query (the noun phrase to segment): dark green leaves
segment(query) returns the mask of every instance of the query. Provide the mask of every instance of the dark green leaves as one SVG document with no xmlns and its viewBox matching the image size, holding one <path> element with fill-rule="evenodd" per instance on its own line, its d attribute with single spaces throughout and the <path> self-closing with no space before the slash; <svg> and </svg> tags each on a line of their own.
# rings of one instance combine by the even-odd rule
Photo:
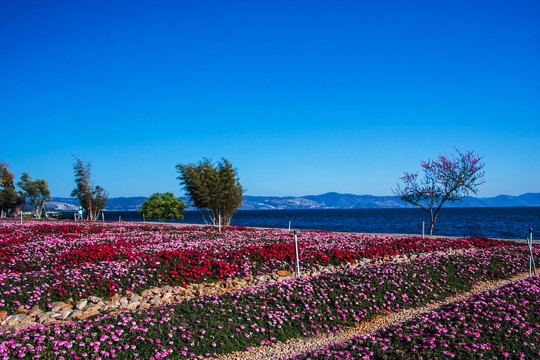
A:
<svg viewBox="0 0 540 360">
<path fill-rule="evenodd" d="M 183 212 L 187 206 L 182 200 L 177 198 L 172 193 L 168 192 L 166 193 L 155 193 L 143 203 L 139 211 L 142 214 L 149 220 L 157 220 L 161 221 L 172 220 L 184 220 Z"/>
</svg>

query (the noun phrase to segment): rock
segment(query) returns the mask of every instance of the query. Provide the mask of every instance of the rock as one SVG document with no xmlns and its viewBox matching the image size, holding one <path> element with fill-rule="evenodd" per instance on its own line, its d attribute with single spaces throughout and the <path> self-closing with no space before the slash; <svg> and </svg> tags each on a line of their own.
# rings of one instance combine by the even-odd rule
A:
<svg viewBox="0 0 540 360">
<path fill-rule="evenodd" d="M 27 314 L 31 311 L 28 309 L 26 309 L 24 305 L 21 305 L 17 308 L 16 313 L 23 313 Z"/>
<path fill-rule="evenodd" d="M 65 319 L 62 314 L 56 312 L 52 312 L 54 313 L 50 315 L 50 318 L 58 320 L 61 320 Z"/>
<path fill-rule="evenodd" d="M 4 321 L 6 319 L 7 315 L 7 311 L 0 311 L 0 322 Z"/>
<path fill-rule="evenodd" d="M 154 294 L 161 294 L 162 292 L 161 288 L 155 287 L 149 290 Z"/>
<path fill-rule="evenodd" d="M 176 290 L 176 294 L 180 296 L 187 296 L 188 292 L 187 290 L 183 288 L 180 288 Z"/>
<path fill-rule="evenodd" d="M 19 323 L 23 320 L 28 317 L 26 314 L 15 314 L 17 315 L 8 316 L 2 323 L 2 325 L 9 326 L 13 326 Z"/>
<path fill-rule="evenodd" d="M 35 317 L 43 312 L 38 306 L 35 306 L 35 307 L 31 309 L 28 315 L 30 317 Z"/>
<path fill-rule="evenodd" d="M 245 278 L 246 281 L 248 282 L 252 282 L 254 279 L 252 275 L 247 275 Z"/>
<path fill-rule="evenodd" d="M 62 317 L 62 321 L 63 320 L 69 317 L 69 316 L 73 311 L 72 309 L 64 308 L 66 309 L 62 309 L 59 313 L 60 313 Z"/>
<path fill-rule="evenodd" d="M 139 305 L 139 309 L 147 309 L 151 307 L 152 306 L 148 303 L 143 303 Z"/>
<path fill-rule="evenodd" d="M 122 296 L 118 293 L 116 293 L 108 300 L 112 301 L 116 301 L 120 299 L 121 297 Z"/>
<path fill-rule="evenodd" d="M 46 318 L 44 322 L 43 323 L 39 323 L 41 324 L 45 326 L 46 326 L 58 323 L 60 321 L 52 318 Z"/>
<path fill-rule="evenodd" d="M 81 310 L 85 310 L 83 309 L 87 306 L 88 302 L 86 299 L 82 299 L 84 300 L 79 301 L 76 306 L 76 309 Z"/>
<path fill-rule="evenodd" d="M 17 331 L 19 331 L 25 328 L 38 326 L 38 323 L 34 322 L 24 322 L 13 326 L 12 329 L 12 330 Z"/>
<path fill-rule="evenodd" d="M 130 310 L 135 310 L 140 304 L 140 302 L 136 301 L 132 302 L 131 302 L 125 307 Z"/>
<path fill-rule="evenodd" d="M 90 302 L 98 304 L 96 303 L 98 303 L 102 301 L 102 299 L 98 297 L 94 296 L 89 296 L 88 299 Z"/>
<path fill-rule="evenodd" d="M 148 302 L 153 305 L 157 305 L 161 303 L 161 297 L 157 294 L 152 297 L 152 299 Z"/>
<path fill-rule="evenodd" d="M 235 286 L 232 284 L 228 282 L 225 284 L 227 284 L 226 287 L 226 291 L 231 291 L 235 289 Z"/>
<path fill-rule="evenodd" d="M 136 294 L 134 294 L 129 297 L 129 302 L 138 302 L 142 301 L 143 298 L 140 296 Z"/>
<path fill-rule="evenodd" d="M 124 308 L 128 306 L 129 302 L 130 301 L 126 298 L 121 298 L 119 301 L 119 305 Z"/>
<path fill-rule="evenodd" d="M 62 302 L 53 302 L 51 305 L 51 306 L 50 310 L 54 312 L 58 312 L 63 309 L 68 308 L 72 308 L 73 306 L 73 305 Z"/>
<path fill-rule="evenodd" d="M 153 292 L 149 290 L 145 290 L 140 294 L 144 297 L 151 297 L 153 296 Z"/>
<path fill-rule="evenodd" d="M 278 272 L 277 270 L 277 275 L 281 276 L 282 277 L 287 277 L 292 276 L 292 272 L 284 270 L 279 270 Z"/>
<path fill-rule="evenodd" d="M 97 315 L 99 314 L 99 310 L 95 308 L 92 308 L 88 309 L 78 316 L 79 319 L 85 319 L 95 315 Z"/>
<path fill-rule="evenodd" d="M 173 288 L 171 286 L 167 285 L 163 287 L 162 290 L 166 292 L 172 292 L 173 290 Z"/>
<path fill-rule="evenodd" d="M 46 320 L 50 318 L 50 315 L 55 314 L 52 312 L 44 312 L 37 315 L 37 317 L 38 323 L 43 324 Z"/>
<path fill-rule="evenodd" d="M 129 290 L 126 290 L 126 295 L 134 295 L 135 293 Z"/>
<path fill-rule="evenodd" d="M 72 311 L 67 318 L 79 318 L 79 317 L 83 312 L 80 310 L 75 309 L 75 310 Z"/>
</svg>

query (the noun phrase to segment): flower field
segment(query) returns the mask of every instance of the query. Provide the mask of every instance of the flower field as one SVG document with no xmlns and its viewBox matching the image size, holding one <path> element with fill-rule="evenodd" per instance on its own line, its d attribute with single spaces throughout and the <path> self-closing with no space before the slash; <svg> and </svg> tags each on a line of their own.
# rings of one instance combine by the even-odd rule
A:
<svg viewBox="0 0 540 360">
<path fill-rule="evenodd" d="M 349 268 L 344 267 L 325 273 L 261 285 L 220 295 L 202 296 L 168 305 L 113 314 L 101 314 L 85 320 L 75 320 L 67 324 L 40 325 L 14 332 L 0 332 L 0 357 L 4 359 L 19 358 L 71 359 L 90 358 L 144 359 L 206 357 L 297 337 L 337 331 L 344 326 L 352 326 L 385 312 L 420 306 L 470 289 L 479 282 L 508 278 L 526 269 L 529 261 L 524 246 L 482 238 L 436 239 L 402 238 L 305 231 L 299 234 L 301 270 L 306 272 L 315 267 L 334 266 L 347 263 L 355 265 L 363 259 L 388 259 L 396 255 L 424 255 L 413 260 L 398 263 L 388 261 Z M 30 222 L 21 226 L 15 222 L 3 221 L 0 226 L 0 309 L 12 314 L 21 309 L 46 308 L 56 301 L 74 302 L 90 296 L 112 297 L 117 294 L 138 293 L 156 287 L 179 286 L 275 273 L 280 270 L 292 270 L 294 257 L 291 234 L 285 231 L 238 228 L 227 228 L 221 233 L 210 227 L 198 227 L 60 222 Z"/>
<path fill-rule="evenodd" d="M 388 328 L 377 333 L 355 338 L 345 343 L 331 346 L 327 348 L 295 356 L 294 360 L 321 359 L 409 359 L 422 357 L 434 359 L 540 359 L 540 277 L 535 277 L 511 284 L 491 292 L 481 293 L 465 301 L 457 303 L 418 319 L 414 319 L 401 326 Z"/>
</svg>

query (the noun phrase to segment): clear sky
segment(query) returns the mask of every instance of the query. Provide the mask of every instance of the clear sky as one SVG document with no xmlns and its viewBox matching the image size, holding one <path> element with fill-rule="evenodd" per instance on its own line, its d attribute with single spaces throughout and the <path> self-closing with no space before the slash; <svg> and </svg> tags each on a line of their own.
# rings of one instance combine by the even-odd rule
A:
<svg viewBox="0 0 540 360">
<path fill-rule="evenodd" d="M 5 1 L 0 2 L 0 155 L 19 179 L 23 172 L 48 180 L 53 196 L 68 196 L 74 187 L 73 154 L 91 162 L 93 181 L 108 190 L 110 196 L 144 196 L 169 191 L 181 196 L 175 164 L 225 157 L 235 165 L 248 195 L 304 195 L 331 192 L 390 195 L 403 171 L 418 171 L 420 162 L 457 149 L 473 150 L 485 158 L 486 181 L 477 196 L 515 195 L 540 191 L 540 2 L 536 0 L 436 1 L 280 1 Z"/>
</svg>

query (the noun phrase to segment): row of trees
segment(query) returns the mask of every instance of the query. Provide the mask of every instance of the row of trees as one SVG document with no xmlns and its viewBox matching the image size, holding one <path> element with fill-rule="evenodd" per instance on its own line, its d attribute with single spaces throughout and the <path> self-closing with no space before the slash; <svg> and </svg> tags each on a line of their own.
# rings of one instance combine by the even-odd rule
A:
<svg viewBox="0 0 540 360">
<path fill-rule="evenodd" d="M 33 179 L 28 173 L 24 172 L 16 185 L 22 190 L 16 191 L 14 182 L 15 176 L 9 169 L 9 165 L 6 161 L 0 160 L 0 216 L 5 216 L 10 217 L 23 210 L 28 200 L 32 207 L 32 212 L 36 218 L 40 218 L 44 215 L 46 215 L 45 202 L 51 199 L 51 193 L 47 181 L 43 179 Z M 71 195 L 79 200 L 81 207 L 87 211 L 88 219 L 93 220 L 97 220 L 107 201 L 108 197 L 104 189 L 99 186 L 93 186 L 91 179 L 91 168 L 90 163 L 83 163 L 78 157 L 74 164 L 75 180 L 76 186 Z"/>
<path fill-rule="evenodd" d="M 28 173 L 24 172 L 20 180 L 16 185 L 23 191 L 16 191 L 14 182 L 15 176 L 8 168 L 9 164 L 3 160 L 0 163 L 0 216 L 14 216 L 17 211 L 23 209 L 28 199 L 33 207 L 32 211 L 38 219 L 45 211 L 44 205 L 46 201 L 50 199 L 51 195 L 47 181 L 43 179 L 38 179 L 34 180 Z"/>
<path fill-rule="evenodd" d="M 429 235 L 433 235 L 433 229 L 439 213 L 444 203 L 457 201 L 471 194 L 477 194 L 478 187 L 484 182 L 484 164 L 481 157 L 470 151 L 463 153 L 456 149 L 456 153 L 450 156 L 440 155 L 438 159 L 430 160 L 421 162 L 423 173 L 419 178 L 418 172 L 414 173 L 406 172 L 401 179 L 403 183 L 397 185 L 393 192 L 401 200 L 426 210 L 430 217 Z M 176 167 L 179 174 L 178 178 L 181 185 L 195 207 L 203 211 L 203 215 L 214 225 L 230 225 L 231 219 L 243 202 L 245 189 L 240 185 L 237 172 L 226 158 L 214 165 L 208 158 L 204 160 L 194 164 L 178 164 Z M 141 212 L 149 218 L 161 220 L 174 219 L 178 220 L 183 218 L 182 212 L 187 207 L 181 200 L 174 198 L 170 192 L 166 194 L 155 194 L 141 207 Z"/>
<path fill-rule="evenodd" d="M 481 157 L 470 151 L 463 153 L 456 149 L 457 153 L 450 156 L 440 155 L 438 159 L 421 162 L 423 176 L 419 177 L 417 173 L 405 172 L 401 182 L 393 192 L 401 200 L 424 209 L 429 213 L 431 222 L 429 231 L 431 235 L 440 210 L 444 203 L 460 200 L 465 196 L 477 193 L 478 186 L 484 182 L 484 164 Z M 215 163 L 206 158 L 197 163 L 177 165 L 178 180 L 194 206 L 201 210 L 206 221 L 216 225 L 230 225 L 231 219 L 243 202 L 245 189 L 240 184 L 237 171 L 229 161 L 223 158 L 220 162 Z M 23 209 L 26 199 L 30 200 L 35 214 L 39 217 L 44 210 L 44 203 L 51 198 L 47 182 L 43 179 L 33 180 L 31 176 L 25 172 L 17 184 L 23 191 L 16 192 L 14 182 L 14 174 L 8 170 L 9 165 L 4 161 L 0 161 L 0 211 L 7 216 L 13 215 L 17 208 Z M 89 220 L 97 220 L 109 197 L 103 188 L 92 183 L 90 162 L 85 163 L 77 157 L 74 164 L 74 171 L 76 188 L 72 191 L 71 196 L 78 199 L 81 207 L 87 211 Z M 174 197 L 172 193 L 155 193 L 141 207 L 140 212 L 149 220 L 182 220 L 186 204 L 181 200 Z"/>
<path fill-rule="evenodd" d="M 230 225 L 231 219 L 243 202 L 244 189 L 239 182 L 237 171 L 229 160 L 223 159 L 215 164 L 209 159 L 204 159 L 198 163 L 186 164 L 180 164 L 176 166 L 179 176 L 180 184 L 188 195 L 192 204 L 203 212 L 204 221 L 216 225 Z M 164 221 L 169 220 L 183 220 L 183 211 L 187 206 L 182 200 L 174 197 L 172 193 L 155 193 L 143 204 L 139 212 L 149 219 Z"/>
</svg>

